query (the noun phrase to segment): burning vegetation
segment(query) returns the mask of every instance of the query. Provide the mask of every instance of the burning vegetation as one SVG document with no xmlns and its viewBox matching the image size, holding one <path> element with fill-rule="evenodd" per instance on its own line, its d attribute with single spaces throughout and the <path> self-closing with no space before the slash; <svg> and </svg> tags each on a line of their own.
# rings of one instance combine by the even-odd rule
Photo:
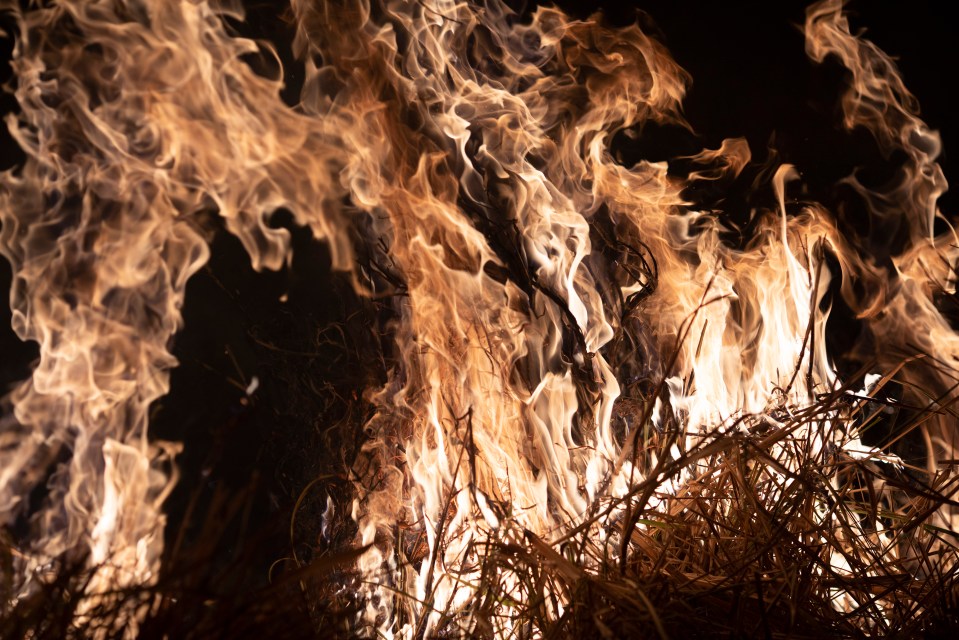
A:
<svg viewBox="0 0 959 640">
<path fill-rule="evenodd" d="M 644 18 L 625 27 L 545 6 L 520 12 L 497 0 L 292 1 L 268 12 L 293 36 L 289 50 L 301 75 L 293 96 L 277 45 L 243 36 L 245 9 L 230 1 L 62 0 L 6 5 L 17 109 L 6 121 L 24 160 L 0 176 L 0 250 L 11 266 L 11 324 L 19 339 L 39 345 L 33 373 L 5 397 L 0 425 L 0 635 L 13 638 L 426 637 L 938 637 L 956 626 L 959 335 L 953 325 L 959 240 L 937 204 L 947 185 L 937 161 L 941 145 L 887 54 L 851 30 L 839 0 L 810 5 L 802 28 L 810 64 L 839 64 L 845 82 L 836 127 L 867 133 L 895 171 L 877 186 L 854 172 L 840 183 L 863 207 L 857 217 L 812 198 L 800 167 L 772 158 L 759 163 L 745 138 L 729 138 L 716 147 L 644 157 L 641 142 L 659 127 L 692 132 L 681 108 L 690 80 Z M 179 355 L 187 360 L 191 307 L 229 305 L 243 318 L 248 365 L 232 353 L 236 409 L 213 430 L 190 405 L 164 406 Z M 275 425 L 260 444 L 276 477 L 249 480 L 264 464 L 234 441 L 251 418 Z M 239 295 L 244 282 L 305 259 L 315 262 L 307 277 Z M 748 175 L 764 206 L 742 208 L 721 196 Z M 845 343 L 835 338 L 831 312 L 856 329 Z M 202 405 L 206 389 L 178 392 Z"/>
</svg>

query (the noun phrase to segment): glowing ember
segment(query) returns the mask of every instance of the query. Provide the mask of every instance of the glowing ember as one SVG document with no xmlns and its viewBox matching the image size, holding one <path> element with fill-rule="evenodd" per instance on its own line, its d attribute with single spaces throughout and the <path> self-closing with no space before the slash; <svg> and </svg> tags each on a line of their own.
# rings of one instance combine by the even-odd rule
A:
<svg viewBox="0 0 959 640">
<path fill-rule="evenodd" d="M 935 204 L 947 185 L 936 161 L 940 138 L 926 127 L 889 57 L 850 31 L 838 1 L 825 0 L 807 10 L 805 51 L 817 63 L 834 56 L 850 74 L 843 125 L 870 131 L 883 149 L 903 156 L 899 178 L 879 192 L 848 178 L 870 207 L 869 215 L 906 229 L 900 248 L 882 264 L 842 231 L 832 211 L 803 197 L 801 167 L 777 166 L 767 174 L 777 205 L 754 214 L 736 243 L 720 212 L 694 210 L 685 190 L 738 175 L 752 161 L 748 142 L 736 138 L 682 160 L 695 169 L 679 178 L 666 162 L 618 163 L 610 149 L 618 131 L 640 136 L 647 123 L 686 125 L 680 108 L 689 79 L 661 44 L 638 27 L 608 28 L 599 16 L 579 21 L 546 7 L 524 22 L 498 0 L 475 4 L 442 0 L 329 3 L 291 0 L 295 55 L 306 64 L 301 102 L 293 109 L 281 100 L 282 81 L 255 74 L 242 57 L 267 47 L 233 35 L 225 20 L 243 17 L 230 3 L 61 0 L 17 13 L 16 94 L 22 112 L 7 123 L 28 157 L 23 167 L 0 177 L 0 249 L 13 267 L 13 326 L 20 338 L 40 344 L 40 360 L 31 378 L 15 389 L 0 435 L 0 504 L 8 526 L 23 515 L 25 495 L 49 479 L 48 492 L 11 567 L 14 604 L 36 592 L 43 572 L 65 557 L 82 555 L 93 570 L 77 620 L 121 589 L 155 583 L 163 549 L 163 502 L 175 483 L 176 445 L 147 438 L 149 404 L 169 391 L 170 342 L 180 325 L 186 282 L 210 257 L 200 215 L 214 209 L 242 242 L 256 269 L 278 269 L 291 260 L 290 234 L 269 224 L 279 208 L 329 246 L 334 268 L 348 273 L 361 295 L 391 300 L 396 358 L 386 385 L 366 391 L 375 409 L 362 450 L 350 472 L 359 555 L 355 574 L 340 584 L 363 602 L 352 627 L 358 634 L 419 638 L 442 634 L 544 637 L 580 604 L 575 586 L 589 584 L 605 601 L 632 597 L 656 629 L 662 621 L 631 575 L 662 576 L 707 591 L 724 583 L 709 554 L 734 540 L 762 539 L 781 523 L 805 557 L 722 557 L 727 568 L 746 561 L 759 587 L 801 562 L 822 586 L 819 595 L 863 632 L 881 632 L 903 615 L 891 592 L 861 584 L 888 571 L 918 583 L 954 570 L 957 517 L 949 468 L 958 449 L 954 414 L 959 338 L 934 301 L 954 293 L 959 241 Z M 927 442 L 927 470 L 909 470 L 892 450 L 861 442 L 893 377 L 906 390 L 898 403 L 923 410 L 913 426 Z M 839 298 L 875 338 L 868 368 L 844 379 L 826 345 L 829 308 Z M 102 632 L 134 635 L 149 606 L 130 606 Z M 340 514 L 328 498 L 320 536 Z"/>
</svg>

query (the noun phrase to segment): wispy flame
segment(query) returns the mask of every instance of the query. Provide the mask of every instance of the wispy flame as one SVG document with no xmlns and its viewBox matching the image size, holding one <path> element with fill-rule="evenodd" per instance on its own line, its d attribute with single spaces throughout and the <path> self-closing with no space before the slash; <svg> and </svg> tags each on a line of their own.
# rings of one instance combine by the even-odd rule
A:
<svg viewBox="0 0 959 640">
<path fill-rule="evenodd" d="M 838 1 L 826 0 L 808 10 L 806 49 L 813 61 L 836 55 L 852 76 L 843 104 L 846 128 L 862 127 L 906 157 L 897 183 L 877 193 L 848 178 L 886 228 L 904 229 L 888 268 L 871 260 L 869 240 L 845 238 L 825 207 L 789 196 L 800 175 L 784 165 L 771 178 L 779 206 L 758 214 L 752 238 L 740 248 L 725 242 L 722 216 L 694 209 L 682 194 L 691 183 L 739 173 L 751 160 L 747 143 L 733 138 L 690 159 L 699 168 L 684 179 L 669 174 L 666 162 L 617 163 L 610 149 L 614 134 L 652 122 L 680 124 L 687 74 L 638 26 L 610 28 L 598 16 L 580 21 L 543 7 L 524 23 L 498 0 L 475 4 L 441 0 L 377 3 L 291 1 L 295 53 L 306 66 L 301 102 L 291 109 L 280 98 L 281 80 L 255 75 L 242 56 L 271 54 L 269 45 L 233 36 L 224 20 L 243 16 L 231 3 L 60 0 L 17 15 L 16 92 L 22 111 L 7 123 L 27 155 L 26 164 L 0 181 L 0 248 L 15 270 L 11 298 L 16 334 L 41 346 L 35 374 L 14 392 L 0 438 L 0 504 L 7 524 L 30 514 L 33 529 L 17 571 L 25 594 L 37 569 L 66 554 L 86 554 L 99 571 L 90 593 L 153 581 L 162 549 L 162 503 L 176 479 L 172 460 L 178 446 L 147 438 L 149 404 L 166 393 L 186 282 L 209 257 L 200 214 L 214 210 L 242 242 L 256 268 L 277 269 L 290 260 L 289 234 L 268 224 L 281 207 L 331 247 L 333 267 L 350 273 L 358 292 L 395 300 L 397 363 L 386 386 L 369 394 L 377 410 L 354 474 L 359 545 L 373 545 L 359 564 L 368 584 L 364 624 L 409 638 L 449 623 L 473 631 L 483 615 L 471 608 L 489 544 L 558 539 L 574 530 L 587 531 L 614 564 L 637 523 L 628 497 L 670 454 L 675 460 L 723 433 L 779 426 L 844 386 L 825 347 L 829 292 L 837 289 L 883 347 L 869 355 L 880 373 L 894 372 L 911 356 L 936 354 L 938 366 L 905 366 L 902 378 L 937 393 L 940 407 L 953 402 L 959 338 L 933 304 L 933 293 L 954 290 L 957 239 L 951 231 L 936 238 L 937 200 L 947 186 L 936 162 L 940 139 L 924 125 L 891 60 L 869 42 L 852 36 Z M 837 409 L 819 416 L 799 435 L 820 452 L 855 442 L 847 416 Z M 958 443 L 951 415 L 926 422 L 930 471 Z M 704 458 L 647 496 L 663 509 L 709 466 Z M 650 454 L 642 446 L 650 429 L 677 433 L 672 450 Z M 62 458 L 41 508 L 23 499 Z M 422 533 L 426 550 L 396 537 L 396 530 Z M 785 442 L 778 474 L 794 473 Z M 511 622 L 504 614 L 490 631 L 508 636 Z M 938 524 L 953 527 L 954 514 L 941 509 Z"/>
</svg>

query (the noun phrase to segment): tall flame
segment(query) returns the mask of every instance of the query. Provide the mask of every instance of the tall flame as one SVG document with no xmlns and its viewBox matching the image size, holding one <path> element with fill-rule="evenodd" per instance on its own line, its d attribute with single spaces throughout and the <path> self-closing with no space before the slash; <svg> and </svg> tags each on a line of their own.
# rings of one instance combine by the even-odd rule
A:
<svg viewBox="0 0 959 640">
<path fill-rule="evenodd" d="M 238 5 L 203 1 L 60 0 L 20 13 L 14 64 L 21 112 L 7 123 L 27 155 L 26 164 L 0 179 L 0 249 L 14 268 L 13 325 L 19 337 L 41 345 L 35 373 L 14 392 L 0 435 L 0 503 L 7 525 L 29 514 L 33 528 L 17 569 L 21 593 L 30 592 L 36 570 L 68 554 L 86 554 L 98 573 L 87 589 L 94 594 L 154 581 L 162 548 L 163 501 L 174 483 L 177 445 L 148 439 L 148 406 L 169 389 L 170 341 L 180 325 L 186 282 L 210 255 L 200 214 L 214 210 L 242 242 L 257 269 L 277 269 L 291 259 L 288 233 L 269 224 L 281 207 L 330 246 L 334 268 L 349 272 L 358 292 L 393 298 L 398 358 L 387 385 L 368 394 L 377 410 L 355 468 L 357 544 L 371 546 L 360 562 L 364 628 L 411 638 L 448 625 L 470 633 L 486 618 L 471 606 L 486 571 L 490 545 L 557 539 L 579 530 L 615 564 L 637 523 L 631 496 L 660 472 L 665 457 L 676 460 L 727 433 L 779 426 L 845 387 L 826 349 L 829 291 L 837 289 L 883 348 L 869 355 L 883 376 L 917 354 L 936 355 L 937 366 L 904 366 L 902 378 L 936 392 L 939 407 L 954 401 L 959 338 L 932 302 L 934 293 L 953 290 L 958 241 L 935 205 L 947 186 L 937 163 L 940 140 L 916 115 L 916 105 L 886 54 L 851 34 L 839 0 L 825 0 L 808 9 L 805 50 L 815 62 L 835 55 L 852 76 L 843 104 L 844 126 L 867 128 L 884 148 L 905 152 L 900 178 L 885 191 L 869 191 L 852 176 L 847 182 L 867 200 L 873 221 L 903 231 L 887 267 L 871 259 L 869 239 L 847 239 L 825 207 L 789 196 L 800 176 L 793 167 L 780 166 L 771 180 L 779 206 L 756 215 L 753 236 L 741 247 L 726 242 L 721 215 L 694 209 L 683 195 L 689 185 L 739 173 L 751 160 L 747 142 L 733 138 L 690 159 L 698 169 L 684 179 L 673 176 L 666 161 L 621 165 L 610 151 L 614 134 L 654 123 L 686 125 L 680 107 L 689 79 L 661 44 L 636 25 L 612 29 L 599 16 L 574 21 L 557 9 L 540 8 L 525 22 L 498 0 L 472 4 L 450 0 L 291 2 L 295 52 L 307 69 L 300 103 L 293 109 L 281 100 L 282 79 L 257 76 L 243 60 L 248 54 L 271 55 L 270 45 L 233 36 L 225 19 L 243 19 Z M 789 437 L 810 442 L 815 453 L 837 446 L 869 458 L 895 459 L 859 444 L 844 413 L 835 408 Z M 663 510 L 710 468 L 706 454 L 645 496 Z M 946 412 L 926 423 L 930 471 L 957 448 L 955 423 Z M 642 443 L 651 430 L 676 432 L 672 448 L 650 454 Z M 774 445 L 782 478 L 799 469 L 785 440 Z M 58 464 L 42 507 L 23 499 Z M 510 616 L 490 617 L 495 635 L 512 633 Z M 944 508 L 935 515 L 940 526 L 955 527 L 955 514 Z M 359 255 L 376 255 L 377 270 L 360 266 Z M 634 421 L 623 416 L 628 403 L 642 407 Z M 559 617 L 566 603 L 560 595 L 548 615 Z"/>
</svg>

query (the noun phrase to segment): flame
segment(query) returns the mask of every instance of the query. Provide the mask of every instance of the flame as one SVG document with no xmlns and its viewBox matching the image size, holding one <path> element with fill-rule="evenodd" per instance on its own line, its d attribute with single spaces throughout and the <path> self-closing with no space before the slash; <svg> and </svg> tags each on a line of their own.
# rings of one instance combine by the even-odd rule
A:
<svg viewBox="0 0 959 640">
<path fill-rule="evenodd" d="M 834 55 L 852 75 L 842 106 L 846 128 L 865 127 L 883 147 L 906 153 L 898 181 L 880 192 L 849 178 L 878 223 L 903 230 L 888 267 L 873 260 L 869 241 L 846 238 L 824 206 L 789 196 L 801 174 L 784 164 L 771 179 L 778 206 L 756 214 L 752 236 L 741 247 L 728 243 L 721 214 L 695 210 L 683 193 L 693 183 L 738 174 L 751 160 L 747 142 L 733 138 L 690 159 L 699 168 L 684 179 L 670 174 L 666 161 L 620 165 L 610 150 L 614 134 L 652 123 L 686 125 L 680 109 L 689 77 L 641 27 L 610 28 L 598 16 L 574 21 L 557 9 L 540 8 L 524 23 L 498 0 L 474 4 L 446 0 L 330 3 L 291 0 L 295 52 L 307 71 L 299 104 L 291 108 L 281 100 L 282 79 L 256 75 L 242 57 L 274 54 L 268 44 L 234 36 L 225 21 L 243 16 L 231 3 L 62 0 L 17 13 L 16 94 L 22 111 L 6 123 L 28 156 L 25 166 L 0 178 L 0 250 L 14 268 L 13 325 L 19 337 L 41 345 L 34 375 L 13 392 L 0 437 L 0 500 L 7 523 L 31 513 L 31 537 L 21 552 L 20 593 L 30 592 L 36 571 L 66 554 L 85 554 L 98 572 L 88 588 L 93 595 L 154 580 L 162 550 L 163 501 L 174 484 L 177 445 L 148 438 L 148 406 L 169 390 L 170 341 L 180 326 L 185 284 L 210 255 L 201 215 L 214 210 L 244 245 L 256 269 L 278 269 L 291 259 L 288 233 L 270 226 L 270 216 L 281 207 L 330 246 L 334 268 L 348 272 L 359 293 L 394 300 L 397 359 L 388 384 L 367 394 L 376 408 L 369 439 L 353 469 L 358 545 L 372 545 L 359 563 L 366 606 L 361 624 L 387 636 L 421 637 L 449 624 L 469 634 L 481 619 L 472 607 L 491 545 L 557 540 L 578 530 L 621 562 L 636 487 L 657 479 L 664 460 L 679 460 L 725 434 L 784 425 L 845 387 L 827 350 L 826 333 L 832 289 L 857 313 L 882 349 L 869 354 L 878 370 L 936 391 L 941 408 L 955 400 L 954 371 L 959 370 L 959 338 L 932 302 L 936 292 L 955 293 L 956 236 L 935 204 L 947 185 L 937 163 L 940 138 L 926 127 L 889 57 L 851 32 L 837 0 L 812 5 L 805 26 L 807 54 L 816 62 Z M 834 444 L 863 459 L 896 459 L 857 441 L 847 414 L 836 407 L 816 416 L 789 438 L 811 442 L 810 455 L 823 455 Z M 657 510 L 670 511 L 710 468 L 705 454 L 646 496 Z M 954 422 L 945 412 L 924 424 L 931 473 L 957 446 Z M 784 479 L 802 465 L 786 440 L 773 444 L 771 477 Z M 65 455 L 41 508 L 23 500 L 60 455 Z M 650 453 L 642 445 L 648 429 L 678 433 L 668 450 Z M 618 426 L 625 401 L 642 407 L 640 421 Z M 934 515 L 939 526 L 955 528 L 957 515 L 945 507 Z M 494 635 L 511 635 L 512 618 L 494 615 Z M 425 552 L 404 541 L 397 530 L 423 534 Z M 379 255 L 380 272 L 361 267 L 360 255 Z M 559 617 L 568 601 L 560 594 L 547 615 Z M 849 559 L 834 557 L 832 569 L 849 570 Z M 520 581 L 503 575 L 521 601 Z M 839 590 L 836 606 L 853 607 Z"/>
</svg>

